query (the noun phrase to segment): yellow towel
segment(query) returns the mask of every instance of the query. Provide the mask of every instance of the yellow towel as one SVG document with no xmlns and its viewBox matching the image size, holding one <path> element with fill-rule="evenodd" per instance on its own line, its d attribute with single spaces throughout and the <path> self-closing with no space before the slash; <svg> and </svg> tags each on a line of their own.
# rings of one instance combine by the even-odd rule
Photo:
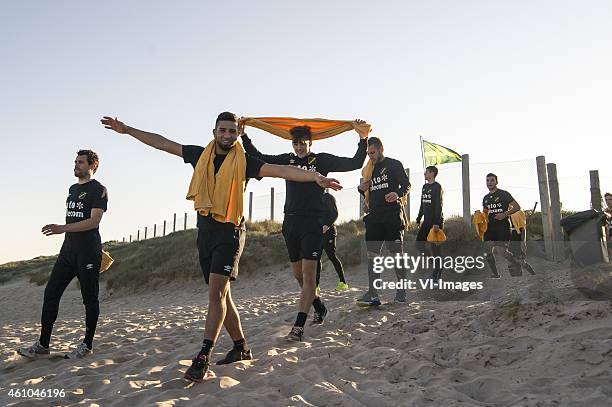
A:
<svg viewBox="0 0 612 407">
<path fill-rule="evenodd" d="M 230 222 L 238 226 L 243 218 L 243 195 L 246 182 L 246 158 L 244 150 L 240 143 L 236 142 L 234 146 L 228 153 L 216 176 L 214 172 L 215 144 L 214 139 L 207 146 L 198 161 L 194 171 L 186 198 L 194 201 L 194 207 L 197 212 L 204 216 L 212 215 L 214 219 L 222 223 Z"/>
<path fill-rule="evenodd" d="M 302 126 L 309 126 L 311 130 L 313 140 L 320 140 L 334 136 L 350 130 L 356 130 L 359 134 L 361 138 L 367 138 L 371 130 L 371 126 L 366 123 L 360 124 L 355 121 L 318 119 L 319 118 L 309 119 L 287 118 L 275 117 L 248 118 L 241 118 L 239 121 L 245 125 L 257 128 L 278 136 L 287 140 L 291 140 L 290 130 L 295 127 Z"/>
<path fill-rule="evenodd" d="M 427 237 L 427 241 L 436 244 L 440 244 L 446 241 L 446 236 L 443 230 L 442 229 L 438 229 L 437 233 L 432 226 L 429 232 Z"/>
<path fill-rule="evenodd" d="M 100 269 L 99 273 L 102 273 L 108 270 L 115 260 L 111 257 L 109 252 L 102 250 L 102 257 Z"/>
<path fill-rule="evenodd" d="M 511 215 L 511 220 L 513 225 L 516 230 L 520 231 L 522 228 L 526 228 L 526 216 L 523 210 L 519 210 Z"/>
<path fill-rule="evenodd" d="M 472 222 L 475 226 L 477 232 L 481 240 L 484 240 L 484 235 L 487 229 L 488 225 L 488 219 L 487 215 L 479 210 L 476 210 L 472 218 Z"/>
</svg>

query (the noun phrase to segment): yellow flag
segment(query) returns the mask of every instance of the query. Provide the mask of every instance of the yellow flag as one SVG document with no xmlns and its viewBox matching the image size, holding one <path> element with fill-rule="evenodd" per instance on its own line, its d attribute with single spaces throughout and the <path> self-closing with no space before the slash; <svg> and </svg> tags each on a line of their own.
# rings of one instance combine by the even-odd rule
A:
<svg viewBox="0 0 612 407">
<path fill-rule="evenodd" d="M 463 161 L 461 155 L 453 150 L 438 144 L 432 143 L 426 140 L 422 140 L 423 157 L 425 166 L 429 166 Z"/>
</svg>

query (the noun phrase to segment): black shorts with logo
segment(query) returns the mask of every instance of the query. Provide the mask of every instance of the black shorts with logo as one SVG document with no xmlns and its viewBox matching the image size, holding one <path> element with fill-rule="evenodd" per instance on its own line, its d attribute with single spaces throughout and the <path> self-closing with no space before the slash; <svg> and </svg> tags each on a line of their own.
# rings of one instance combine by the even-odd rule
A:
<svg viewBox="0 0 612 407">
<path fill-rule="evenodd" d="M 237 226 L 231 223 L 223 223 L 215 221 L 211 216 L 202 217 L 198 216 L 198 229 L 197 244 L 201 269 L 207 284 L 209 283 L 209 277 L 211 273 L 229 277 L 231 281 L 237 280 L 239 260 L 245 244 L 246 230 L 244 226 Z"/>
<path fill-rule="evenodd" d="M 317 217 L 310 217 L 306 216 L 285 214 L 282 230 L 291 263 L 304 259 L 309 260 L 319 260 L 321 256 L 323 241 L 322 225 Z"/>
<path fill-rule="evenodd" d="M 388 211 L 383 213 L 370 213 L 364 217 L 365 229 L 365 237 L 367 249 L 370 252 L 380 253 L 383 245 L 387 241 L 387 247 L 391 252 L 398 253 L 403 250 L 404 224 L 399 211 Z"/>
<path fill-rule="evenodd" d="M 503 245 L 507 243 L 510 239 L 510 227 L 508 223 L 502 223 L 496 224 L 490 223 L 484 235 L 483 240 L 495 242 Z"/>
</svg>

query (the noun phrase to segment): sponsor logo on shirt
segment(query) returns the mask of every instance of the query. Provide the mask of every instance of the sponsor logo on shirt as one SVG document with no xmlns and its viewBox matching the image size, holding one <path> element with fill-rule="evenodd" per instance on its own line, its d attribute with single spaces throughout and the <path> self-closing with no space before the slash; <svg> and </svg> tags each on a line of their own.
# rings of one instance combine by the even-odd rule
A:
<svg viewBox="0 0 612 407">
<path fill-rule="evenodd" d="M 314 172 L 318 171 L 315 165 L 297 165 L 296 167 L 309 171 Z"/>
<path fill-rule="evenodd" d="M 372 179 L 372 186 L 370 187 L 370 191 L 374 191 L 389 188 L 389 184 L 386 182 L 388 179 L 388 175 L 386 174 L 381 174 L 380 176 L 374 177 Z"/>
<path fill-rule="evenodd" d="M 81 192 L 78 197 L 78 199 L 82 200 L 83 199 L 84 199 L 87 194 L 87 192 Z"/>
<path fill-rule="evenodd" d="M 232 271 L 232 267 L 231 265 L 228 265 L 224 266 L 224 271 L 228 273 L 230 273 Z"/>
<path fill-rule="evenodd" d="M 86 269 L 90 270 L 93 269 L 93 264 L 89 263 L 91 264 L 87 264 L 86 267 Z"/>
<path fill-rule="evenodd" d="M 66 217 L 73 218 L 84 218 L 84 214 L 82 211 L 84 208 L 84 204 L 81 202 L 68 201 L 67 203 L 66 201 L 66 209 L 67 207 Z"/>
</svg>

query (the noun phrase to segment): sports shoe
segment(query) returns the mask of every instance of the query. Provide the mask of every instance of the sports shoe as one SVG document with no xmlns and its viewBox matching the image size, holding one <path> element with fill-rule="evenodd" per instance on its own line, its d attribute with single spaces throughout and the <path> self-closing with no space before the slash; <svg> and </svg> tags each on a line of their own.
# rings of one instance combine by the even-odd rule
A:
<svg viewBox="0 0 612 407">
<path fill-rule="evenodd" d="M 65 354 L 64 358 L 67 359 L 78 359 L 83 358 L 91 354 L 92 350 L 88 348 L 86 344 L 84 343 L 79 343 L 81 344 L 77 345 L 75 349 L 74 349 L 70 352 Z"/>
<path fill-rule="evenodd" d="M 377 296 L 373 297 L 367 298 L 365 298 L 365 296 L 362 298 L 357 299 L 357 304 L 361 306 L 378 306 L 382 305 L 380 300 Z"/>
<path fill-rule="evenodd" d="M 327 308 L 324 305 L 323 311 L 320 313 L 315 310 L 312 322 L 312 324 L 323 324 L 323 322 L 328 312 Z"/>
<path fill-rule="evenodd" d="M 227 353 L 226 357 L 216 362 L 216 365 L 221 365 L 233 363 L 238 361 L 247 360 L 251 360 L 252 356 L 251 349 L 242 350 L 242 351 L 234 347 Z"/>
<path fill-rule="evenodd" d="M 347 283 L 340 281 L 337 286 L 335 290 L 339 292 L 346 291 L 350 288 L 349 287 Z"/>
<path fill-rule="evenodd" d="M 42 346 L 38 340 L 32 346 L 26 347 L 18 348 L 17 352 L 22 356 L 31 359 L 49 357 L 50 353 L 49 349 Z"/>
<path fill-rule="evenodd" d="M 318 285 L 316 288 L 316 296 L 319 297 L 320 295 L 320 288 Z"/>
<path fill-rule="evenodd" d="M 289 333 L 286 338 L 287 339 L 291 341 L 299 342 L 303 340 L 304 331 L 304 327 L 300 327 L 294 326 Z"/>
<path fill-rule="evenodd" d="M 192 361 L 192 365 L 188 368 L 183 378 L 190 380 L 194 382 L 201 383 L 209 369 L 209 360 L 207 356 L 203 354 L 198 354 Z"/>
</svg>

